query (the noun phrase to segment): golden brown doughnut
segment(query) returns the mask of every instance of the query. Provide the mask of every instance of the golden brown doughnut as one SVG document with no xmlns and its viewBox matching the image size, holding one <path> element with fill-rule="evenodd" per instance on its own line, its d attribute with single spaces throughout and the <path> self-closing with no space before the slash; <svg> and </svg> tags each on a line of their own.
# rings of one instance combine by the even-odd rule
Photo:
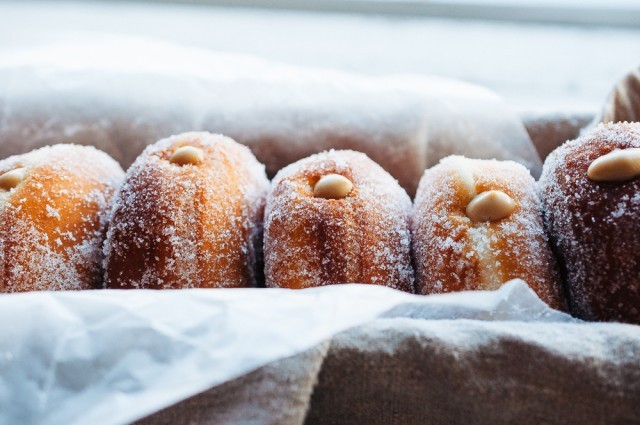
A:
<svg viewBox="0 0 640 425">
<path fill-rule="evenodd" d="M 568 142 L 557 149 L 547 158 L 539 184 L 545 210 L 545 224 L 562 266 L 568 290 L 569 302 L 573 314 L 586 320 L 619 321 L 640 324 L 640 123 L 611 123 L 598 125 L 591 132 L 576 140 Z"/>
<path fill-rule="evenodd" d="M 117 196 L 105 245 L 106 286 L 110 288 L 146 288 L 241 287 L 256 286 L 259 280 L 257 267 L 260 245 L 262 216 L 268 183 L 263 165 L 256 160 L 249 149 L 224 136 L 201 132 L 192 132 L 169 137 L 147 147 L 128 171 L 122 189 Z"/>
<path fill-rule="evenodd" d="M 481 160 L 450 156 L 426 171 L 421 180 L 415 201 L 412 236 L 416 274 L 416 292 L 422 294 L 453 292 L 467 290 L 494 290 L 510 279 L 519 278 L 527 282 L 540 298 L 553 308 L 564 309 L 564 299 L 554 257 L 543 229 L 540 201 L 535 189 L 535 182 L 526 167 L 511 161 Z"/>
<path fill-rule="evenodd" d="M 102 246 L 111 199 L 120 184 L 124 174 L 119 165 L 106 154 L 91 147 L 60 144 L 16 156 L 0 161 L 0 279 L 0 292 L 19 292 L 39 290 L 59 290 L 90 289 L 100 287 L 102 280 Z"/>
<path fill-rule="evenodd" d="M 267 286 L 297 289 L 331 284 L 350 283 L 365 283 L 383 285 L 413 293 L 413 273 L 410 257 L 410 241 L 409 222 L 411 202 L 407 194 L 389 174 L 364 154 L 352 151 L 336 151 L 332 150 L 305 158 L 280 170 L 273 181 L 265 212 L 265 276 Z"/>
</svg>

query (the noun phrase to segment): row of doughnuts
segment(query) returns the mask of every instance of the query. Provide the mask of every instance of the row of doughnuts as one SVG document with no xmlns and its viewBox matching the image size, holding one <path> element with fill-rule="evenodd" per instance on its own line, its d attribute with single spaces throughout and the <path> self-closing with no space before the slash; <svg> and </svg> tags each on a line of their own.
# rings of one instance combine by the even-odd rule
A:
<svg viewBox="0 0 640 425">
<path fill-rule="evenodd" d="M 330 151 L 310 156 L 280 170 L 270 185 L 263 167 L 247 148 L 226 137 L 207 133 L 184 133 L 149 145 L 125 174 L 109 156 L 90 147 L 58 145 L 0 161 L 0 214 L 3 224 L 0 233 L 0 292 L 56 289 L 234 287 L 257 286 L 263 279 L 269 287 L 299 288 L 349 282 L 380 284 L 422 294 L 479 289 L 494 289 L 513 277 L 525 280 L 544 302 L 557 309 L 571 308 L 573 313 L 585 319 L 640 322 L 639 274 L 640 182 L 640 123 L 603 125 L 582 138 L 561 146 L 547 159 L 541 180 L 537 184 L 525 167 L 510 161 L 474 160 L 452 155 L 424 173 L 414 204 L 395 179 L 365 155 L 351 151 Z"/>
</svg>

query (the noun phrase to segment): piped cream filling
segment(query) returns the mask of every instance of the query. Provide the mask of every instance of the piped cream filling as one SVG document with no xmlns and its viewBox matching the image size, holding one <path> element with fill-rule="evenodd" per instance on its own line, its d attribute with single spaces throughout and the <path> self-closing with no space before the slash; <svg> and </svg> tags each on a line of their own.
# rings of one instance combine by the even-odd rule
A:
<svg viewBox="0 0 640 425">
<path fill-rule="evenodd" d="M 490 290 L 498 289 L 503 282 L 503 276 L 499 261 L 491 244 L 491 237 L 492 231 L 488 225 L 483 224 L 479 224 L 470 228 L 468 233 L 471 244 L 474 248 L 476 257 L 478 261 L 478 270 L 480 278 L 480 288 Z"/>
<path fill-rule="evenodd" d="M 500 263 L 491 244 L 491 239 L 493 231 L 490 225 L 486 223 L 474 223 L 470 221 L 468 233 L 468 239 L 471 250 L 474 252 L 474 256 L 477 260 L 480 282 L 478 282 L 480 288 L 489 290 L 498 289 L 503 281 L 503 275 L 501 270 Z M 468 195 L 470 200 L 477 196 L 476 184 L 474 176 L 476 169 L 472 161 L 461 159 L 457 170 L 457 179 L 459 184 Z"/>
</svg>

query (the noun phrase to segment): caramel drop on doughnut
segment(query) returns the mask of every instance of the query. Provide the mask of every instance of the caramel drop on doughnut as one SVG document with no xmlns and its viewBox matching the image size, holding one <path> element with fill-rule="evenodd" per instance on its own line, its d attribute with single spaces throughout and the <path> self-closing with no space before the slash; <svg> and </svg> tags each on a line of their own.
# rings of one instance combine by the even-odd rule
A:
<svg viewBox="0 0 640 425">
<path fill-rule="evenodd" d="M 327 199 L 341 199 L 346 197 L 353 189 L 353 185 L 351 181 L 342 175 L 336 174 L 328 174 L 319 179 L 314 188 L 314 196 Z"/>
<path fill-rule="evenodd" d="M 8 191 L 16 187 L 24 180 L 26 173 L 26 168 L 22 167 L 10 171 L 0 175 L 0 187 L 4 190 Z"/>
<path fill-rule="evenodd" d="M 490 190 L 476 195 L 467 206 L 466 210 L 466 214 L 473 222 L 487 222 L 500 220 L 509 216 L 514 210 L 516 205 L 514 201 L 510 196 L 503 192 L 498 190 Z"/>
<path fill-rule="evenodd" d="M 630 180 L 640 176 L 640 147 L 620 150 L 617 149 L 594 160 L 588 168 L 587 173 L 588 178 L 594 181 L 601 182 L 618 182 Z"/>
<path fill-rule="evenodd" d="M 172 155 L 169 162 L 176 164 L 181 165 L 198 165 L 204 161 L 204 152 L 200 149 L 196 147 L 190 146 L 183 146 L 176 150 Z"/>
</svg>

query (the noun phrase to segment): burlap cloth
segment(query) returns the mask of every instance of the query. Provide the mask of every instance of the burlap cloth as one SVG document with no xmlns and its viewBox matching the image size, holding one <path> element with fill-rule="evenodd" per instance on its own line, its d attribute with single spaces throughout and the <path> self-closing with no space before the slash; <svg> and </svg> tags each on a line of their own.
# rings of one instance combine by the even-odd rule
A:
<svg viewBox="0 0 640 425">
<path fill-rule="evenodd" d="M 394 318 L 381 319 L 339 334 L 330 341 L 302 354 L 276 362 L 168 408 L 142 420 L 139 424 L 396 424 L 512 423 L 529 424 L 611 424 L 638 423 L 640 419 L 640 326 L 612 324 L 488 322 L 475 320 L 429 320 Z"/>
</svg>

